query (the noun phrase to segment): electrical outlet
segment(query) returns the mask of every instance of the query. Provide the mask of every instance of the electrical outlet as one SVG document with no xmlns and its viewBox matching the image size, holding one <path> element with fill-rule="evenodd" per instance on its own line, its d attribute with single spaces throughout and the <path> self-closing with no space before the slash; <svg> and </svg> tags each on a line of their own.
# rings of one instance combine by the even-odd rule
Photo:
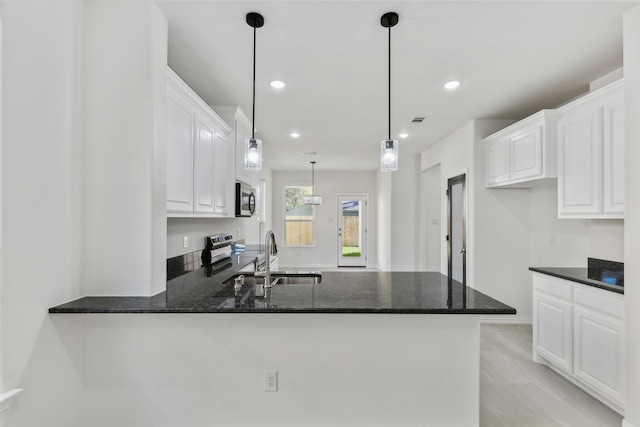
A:
<svg viewBox="0 0 640 427">
<path fill-rule="evenodd" d="M 184 236 L 183 239 L 183 247 L 186 248 L 188 247 L 188 236 Z"/>
<path fill-rule="evenodd" d="M 264 390 L 267 391 L 277 391 L 278 389 L 278 378 L 277 371 L 266 371 L 264 377 Z"/>
</svg>

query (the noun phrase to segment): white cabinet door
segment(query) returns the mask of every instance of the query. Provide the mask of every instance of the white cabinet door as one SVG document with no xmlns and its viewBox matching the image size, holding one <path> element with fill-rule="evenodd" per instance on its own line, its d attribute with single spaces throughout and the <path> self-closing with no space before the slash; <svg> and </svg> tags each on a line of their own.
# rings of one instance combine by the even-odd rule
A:
<svg viewBox="0 0 640 427">
<path fill-rule="evenodd" d="M 561 108 L 561 119 L 558 124 L 558 218 L 623 219 L 624 215 L 624 109 L 623 83 L 622 79 L 587 95 Z"/>
<path fill-rule="evenodd" d="M 486 186 L 491 186 L 505 182 L 509 180 L 509 141 L 506 139 L 500 139 L 489 142 L 486 146 Z"/>
<path fill-rule="evenodd" d="M 192 108 L 184 97 L 169 85 L 167 89 L 167 120 L 166 125 L 167 147 L 167 212 L 193 212 L 193 149 L 194 113 Z"/>
<path fill-rule="evenodd" d="M 618 217 L 623 218 L 624 214 L 624 193 L 625 189 L 624 178 L 625 173 L 624 162 L 624 148 L 625 144 L 624 135 L 624 111 L 623 98 L 619 97 L 604 106 L 603 113 L 604 119 L 603 128 L 603 178 L 604 200 L 604 213 L 610 217 Z"/>
<path fill-rule="evenodd" d="M 229 147 L 227 137 L 223 134 L 218 132 L 215 139 L 213 160 L 214 186 L 214 212 L 218 214 L 225 215 L 229 214 L 230 200 L 230 190 L 231 186 L 229 180 Z"/>
<path fill-rule="evenodd" d="M 561 119 L 558 125 L 558 208 L 559 216 L 566 215 L 594 215 L 602 213 L 602 112 L 600 108 L 592 108 L 568 115 Z"/>
<path fill-rule="evenodd" d="M 542 153 L 542 126 L 535 126 L 511 138 L 509 143 L 511 148 L 511 174 L 510 179 L 517 180 L 541 176 L 543 172 Z"/>
<path fill-rule="evenodd" d="M 574 375 L 579 379 L 619 405 L 624 407 L 624 323 L 622 319 L 607 315 L 595 310 L 581 306 L 576 304 L 574 308 Z"/>
<path fill-rule="evenodd" d="M 214 213 L 214 157 L 216 133 L 214 125 L 204 116 L 198 115 L 196 118 L 196 134 L 194 156 L 194 163 L 195 213 Z"/>
<path fill-rule="evenodd" d="M 573 365 L 572 326 L 573 319 L 572 314 L 572 303 L 558 297 L 534 290 L 533 295 L 534 327 L 534 351 L 559 367 L 571 374 Z"/>
</svg>

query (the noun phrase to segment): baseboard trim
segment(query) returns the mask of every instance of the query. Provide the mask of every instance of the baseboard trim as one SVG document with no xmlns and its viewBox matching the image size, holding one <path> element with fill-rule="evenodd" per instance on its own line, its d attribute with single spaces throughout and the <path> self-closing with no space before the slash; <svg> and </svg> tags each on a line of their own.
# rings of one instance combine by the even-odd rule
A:
<svg viewBox="0 0 640 427">
<path fill-rule="evenodd" d="M 509 315 L 492 315 L 490 316 L 480 316 L 480 323 L 483 324 L 527 324 L 532 325 L 532 318 L 528 317 Z"/>
</svg>

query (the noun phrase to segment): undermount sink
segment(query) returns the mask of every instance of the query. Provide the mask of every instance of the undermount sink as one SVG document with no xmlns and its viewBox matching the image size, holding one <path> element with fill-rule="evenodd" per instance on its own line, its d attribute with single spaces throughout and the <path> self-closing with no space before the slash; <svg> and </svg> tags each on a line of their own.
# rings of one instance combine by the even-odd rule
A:
<svg viewBox="0 0 640 427">
<path fill-rule="evenodd" d="M 314 271 L 306 271 L 302 272 L 298 271 L 277 271 L 271 273 L 272 284 L 277 285 L 316 284 L 321 283 L 322 276 L 320 272 Z M 248 285 L 264 285 L 264 277 L 254 277 L 251 273 L 247 274 L 238 274 L 233 276 L 224 282 L 224 284 L 234 284 L 235 279 L 241 276 L 244 276 L 243 284 Z"/>
</svg>

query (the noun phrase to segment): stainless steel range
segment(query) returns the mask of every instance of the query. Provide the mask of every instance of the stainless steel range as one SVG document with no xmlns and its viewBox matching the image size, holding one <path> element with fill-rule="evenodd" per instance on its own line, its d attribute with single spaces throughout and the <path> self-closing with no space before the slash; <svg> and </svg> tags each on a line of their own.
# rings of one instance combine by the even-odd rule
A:
<svg viewBox="0 0 640 427">
<path fill-rule="evenodd" d="M 214 263 L 231 256 L 232 252 L 232 247 L 231 245 L 233 237 L 232 235 L 223 233 L 205 237 L 205 251 L 211 256 L 207 263 Z M 205 263 L 205 255 L 203 252 L 203 263 Z"/>
</svg>

